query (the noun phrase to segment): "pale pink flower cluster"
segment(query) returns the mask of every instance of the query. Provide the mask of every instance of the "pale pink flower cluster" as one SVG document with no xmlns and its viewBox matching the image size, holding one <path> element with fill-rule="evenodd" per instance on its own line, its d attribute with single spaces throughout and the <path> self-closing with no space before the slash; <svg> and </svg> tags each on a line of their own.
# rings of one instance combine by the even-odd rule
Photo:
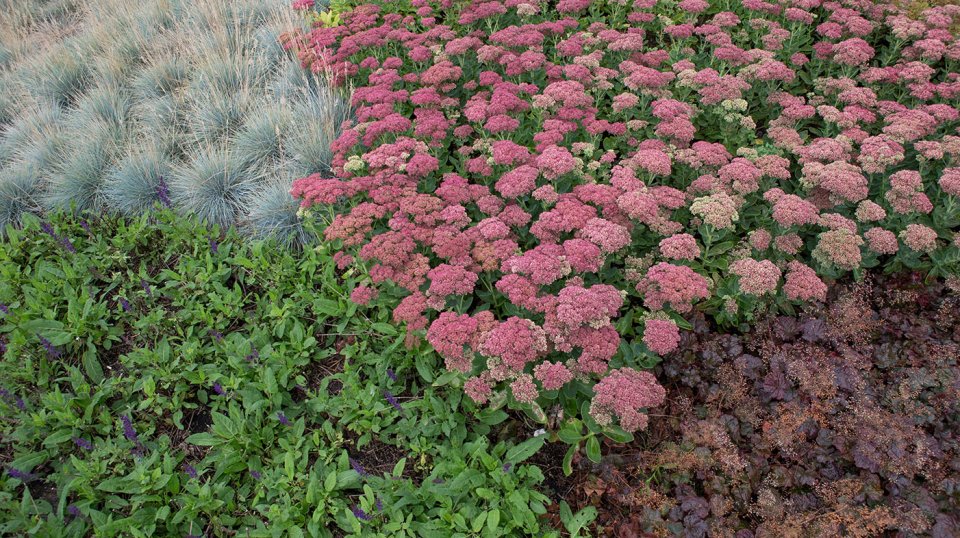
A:
<svg viewBox="0 0 960 538">
<path fill-rule="evenodd" d="M 758 261 L 751 258 L 737 260 L 730 264 L 730 272 L 738 276 L 740 290 L 745 293 L 758 296 L 774 293 L 778 287 L 781 276 L 781 270 L 769 260 Z"/>
<path fill-rule="evenodd" d="M 657 382 L 655 377 L 648 372 L 635 370 L 628 368 L 621 368 L 610 372 L 593 387 L 595 395 L 592 400 L 589 412 L 596 422 L 602 426 L 611 425 L 614 415 L 619 417 L 619 426 L 628 432 L 647 429 L 648 417 L 642 410 L 661 405 L 666 395 L 665 390 Z"/>
</svg>

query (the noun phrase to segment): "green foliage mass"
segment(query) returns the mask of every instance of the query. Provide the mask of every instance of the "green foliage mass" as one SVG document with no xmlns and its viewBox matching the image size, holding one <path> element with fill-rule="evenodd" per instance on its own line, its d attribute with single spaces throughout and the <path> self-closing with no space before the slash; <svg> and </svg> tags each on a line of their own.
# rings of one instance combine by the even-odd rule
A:
<svg viewBox="0 0 960 538">
<path fill-rule="evenodd" d="M 0 253 L 0 339 L 6 348 L 0 359 L 3 471 L 0 481 L 0 535 L 75 536 L 109 536 L 551 536 L 540 518 L 550 501 L 535 488 L 544 477 L 538 467 L 522 463 L 544 443 L 542 435 L 513 445 L 495 440 L 492 429 L 508 425 L 504 411 L 479 411 L 443 379 L 426 381 L 418 372 L 437 371 L 437 357 L 422 347 L 407 350 L 386 309 L 359 310 L 346 297 L 353 276 L 339 277 L 323 248 L 294 254 L 270 241 L 248 241 L 162 210 L 132 219 L 109 217 L 89 222 L 68 216 L 54 216 L 46 233 L 35 216 L 25 216 L 23 229 L 8 228 Z"/>
</svg>

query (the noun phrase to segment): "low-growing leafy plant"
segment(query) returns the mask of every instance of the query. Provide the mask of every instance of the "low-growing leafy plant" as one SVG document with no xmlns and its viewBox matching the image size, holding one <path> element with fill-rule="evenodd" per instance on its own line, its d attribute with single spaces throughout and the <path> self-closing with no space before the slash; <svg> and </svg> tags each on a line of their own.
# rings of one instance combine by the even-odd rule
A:
<svg viewBox="0 0 960 538">
<path fill-rule="evenodd" d="M 386 309 L 359 309 L 347 296 L 355 276 L 340 276 L 324 247 L 294 253 L 270 241 L 247 241 L 233 230 L 219 231 L 155 205 L 151 213 L 135 218 L 54 215 L 44 222 L 27 214 L 22 228 L 9 227 L 0 247 L 0 399 L 5 419 L 0 424 L 0 534 L 51 536 L 375 536 L 560 536 L 541 519 L 551 501 L 536 489 L 544 477 L 539 468 L 525 463 L 547 439 L 494 440 L 511 419 L 504 411 L 478 413 L 472 402 L 437 378 L 425 383 L 417 371 L 435 371 L 435 356 L 425 349 L 407 350 Z"/>
</svg>

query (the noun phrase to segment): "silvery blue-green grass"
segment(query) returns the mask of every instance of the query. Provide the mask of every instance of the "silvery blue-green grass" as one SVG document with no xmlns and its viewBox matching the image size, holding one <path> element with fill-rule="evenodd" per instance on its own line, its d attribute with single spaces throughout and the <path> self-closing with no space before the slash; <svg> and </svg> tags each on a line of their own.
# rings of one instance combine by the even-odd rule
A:
<svg viewBox="0 0 960 538">
<path fill-rule="evenodd" d="M 20 221 L 20 213 L 59 209 L 78 211 L 113 211 L 133 216 L 155 207 L 160 177 L 168 184 L 174 208 L 221 226 L 237 225 L 252 236 L 279 235 L 282 243 L 296 245 L 308 239 L 297 219 L 297 203 L 288 194 L 293 179 L 316 172 L 330 173 L 331 145 L 349 112 L 343 92 L 329 88 L 323 79 L 303 70 L 278 43 L 280 33 L 305 24 L 284 0 L 148 0 L 133 10 L 122 0 L 24 0 L 0 15 L 0 192 L 4 198 L 0 212 L 0 227 Z"/>
</svg>

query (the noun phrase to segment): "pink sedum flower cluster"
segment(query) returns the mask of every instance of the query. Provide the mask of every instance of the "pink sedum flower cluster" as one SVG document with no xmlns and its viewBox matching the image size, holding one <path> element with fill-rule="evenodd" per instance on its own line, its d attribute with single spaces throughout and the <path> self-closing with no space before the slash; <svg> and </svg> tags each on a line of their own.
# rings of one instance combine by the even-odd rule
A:
<svg viewBox="0 0 960 538">
<path fill-rule="evenodd" d="M 665 395 L 651 374 L 634 370 L 620 344 L 647 356 L 672 352 L 680 340 L 676 317 L 700 309 L 728 321 L 780 302 L 824 301 L 830 279 L 893 262 L 946 274 L 959 271 L 960 185 L 960 41 L 947 29 L 960 18 L 959 6 L 932 7 L 916 21 L 891 2 L 747 1 L 741 3 L 563 0 L 551 6 L 517 0 L 411 0 L 417 14 L 392 13 L 393 3 L 366 4 L 342 15 L 342 24 L 285 36 L 285 45 L 297 53 L 303 66 L 353 88 L 354 115 L 333 145 L 333 178 L 315 174 L 295 181 L 291 192 L 307 207 L 317 205 L 333 208 L 324 238 L 335 246 L 337 268 L 363 267 L 372 283 L 350 294 L 358 304 L 395 299 L 394 321 L 427 338 L 451 370 L 464 374 L 466 395 L 478 403 L 512 400 L 532 406 L 584 385 L 594 387 L 591 413 L 596 421 L 634 431 L 646 427 L 645 409 L 659 404 Z"/>
</svg>

